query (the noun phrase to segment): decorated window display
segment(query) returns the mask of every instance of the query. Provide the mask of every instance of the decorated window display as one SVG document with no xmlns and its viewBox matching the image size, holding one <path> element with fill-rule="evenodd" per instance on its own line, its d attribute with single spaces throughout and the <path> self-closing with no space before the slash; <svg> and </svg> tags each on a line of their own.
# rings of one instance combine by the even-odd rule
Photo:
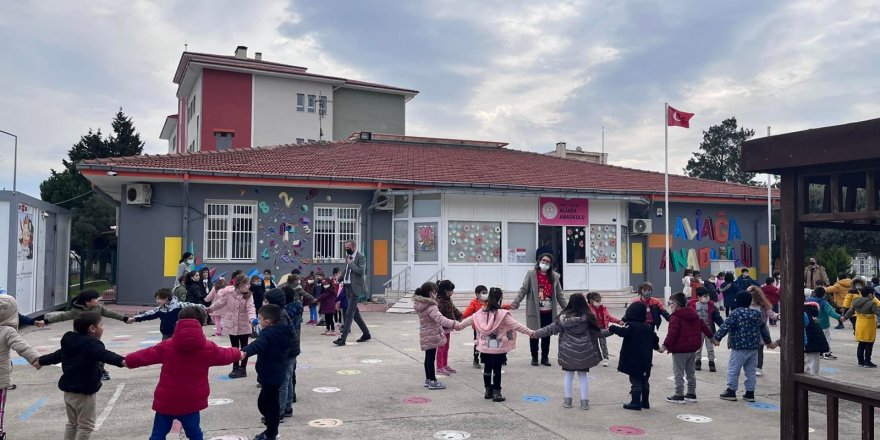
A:
<svg viewBox="0 0 880 440">
<path fill-rule="evenodd" d="M 449 263 L 501 263 L 501 222 L 452 221 L 448 223 L 448 239 Z"/>
<path fill-rule="evenodd" d="M 617 263 L 618 258 L 617 251 L 617 225 L 612 224 L 608 225 L 590 225 L 590 263 L 606 264 L 607 263 Z"/>
<path fill-rule="evenodd" d="M 585 227 L 572 227 L 570 226 L 565 228 L 566 252 L 566 258 L 568 263 L 586 263 L 586 247 L 588 240 Z"/>
</svg>

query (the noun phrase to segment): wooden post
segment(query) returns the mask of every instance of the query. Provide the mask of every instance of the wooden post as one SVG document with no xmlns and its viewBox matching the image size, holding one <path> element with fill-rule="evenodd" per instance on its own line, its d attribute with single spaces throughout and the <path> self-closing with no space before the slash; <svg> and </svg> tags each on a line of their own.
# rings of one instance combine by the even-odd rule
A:
<svg viewBox="0 0 880 440">
<path fill-rule="evenodd" d="M 866 172 L 866 210 L 869 212 L 878 210 L 877 201 L 877 175 L 878 175 L 876 170 L 870 170 Z"/>
<path fill-rule="evenodd" d="M 798 220 L 800 209 L 801 191 L 806 190 L 799 185 L 798 175 L 795 169 L 788 169 L 781 175 L 782 179 L 781 208 L 782 212 L 781 225 L 781 242 L 780 253 L 782 260 L 783 291 L 781 301 L 781 314 L 795 319 L 783 319 L 781 327 L 782 336 L 781 371 L 781 439 L 807 439 L 808 432 L 801 429 L 802 423 L 797 419 L 804 409 L 798 408 L 802 404 L 793 374 L 804 372 L 803 349 L 803 323 L 801 317 L 803 313 L 803 294 L 804 282 L 803 275 L 804 229 Z"/>
<path fill-rule="evenodd" d="M 870 405 L 866 404 L 862 404 L 862 416 L 861 420 L 862 440 L 874 440 L 874 407 Z"/>
<path fill-rule="evenodd" d="M 827 429 L 827 440 L 838 440 L 839 436 L 838 422 L 839 412 L 839 402 L 838 398 L 830 395 L 826 395 L 826 407 Z"/>
</svg>

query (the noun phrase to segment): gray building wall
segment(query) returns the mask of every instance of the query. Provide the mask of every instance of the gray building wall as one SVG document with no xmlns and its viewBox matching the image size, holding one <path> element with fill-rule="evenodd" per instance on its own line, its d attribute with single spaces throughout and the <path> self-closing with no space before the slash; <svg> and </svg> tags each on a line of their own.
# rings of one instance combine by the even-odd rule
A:
<svg viewBox="0 0 880 440">
<path fill-rule="evenodd" d="M 734 219 L 742 235 L 742 240 L 728 240 L 726 244 L 733 248 L 737 268 L 743 267 L 742 242 L 751 246 L 751 266 L 757 269 L 759 282 L 769 275 L 763 267 L 760 252 L 762 245 L 766 245 L 768 239 L 766 206 L 758 205 L 722 205 L 706 203 L 670 203 L 670 216 L 671 250 L 675 252 L 684 249 L 695 249 L 698 253 L 701 248 L 715 248 L 717 253 L 724 244 L 706 238 L 685 240 L 675 236 L 677 218 L 686 216 L 692 228 L 696 228 L 695 220 L 698 216 L 702 219 L 709 217 L 717 226 L 718 213 L 723 212 L 728 220 Z M 655 295 L 662 295 L 665 284 L 665 273 L 661 266 L 664 248 L 649 248 L 647 235 L 633 235 L 630 242 L 642 242 L 644 247 L 644 274 L 630 274 L 631 285 L 635 288 L 644 281 L 650 281 L 654 286 Z M 662 208 L 664 203 L 660 202 L 650 207 L 630 205 L 630 218 L 649 218 L 653 220 L 653 233 L 662 236 L 665 226 L 663 217 L 656 217 L 657 208 Z M 670 276 L 670 283 L 673 293 L 682 290 L 681 278 L 683 269 L 675 271 L 675 264 L 668 264 L 666 270 L 672 269 Z M 710 271 L 708 266 L 700 266 L 701 272 L 706 280 Z"/>
<path fill-rule="evenodd" d="M 393 134 L 405 134 L 405 103 L 404 96 L 341 88 L 334 91 L 332 105 L 333 111 L 333 140 L 344 139 L 354 132 L 366 131 Z"/>
<path fill-rule="evenodd" d="M 342 268 L 345 264 L 317 264 L 311 262 L 313 251 L 312 234 L 303 232 L 303 217 L 313 221 L 314 204 L 352 204 L 361 206 L 361 248 L 368 258 L 369 292 L 382 292 L 382 284 L 390 278 L 372 276 L 373 254 L 373 239 L 391 239 L 391 216 L 380 212 L 370 217 L 366 209 L 372 201 L 373 191 L 338 190 L 244 185 L 217 185 L 189 184 L 189 215 L 187 233 L 184 239 L 184 250 L 192 246 L 200 262 L 204 256 L 205 200 L 246 201 L 265 202 L 269 209 L 266 214 L 258 210 L 258 240 L 256 261 L 239 263 L 206 263 L 219 274 L 239 269 L 245 271 L 271 269 L 276 279 L 298 267 L 304 275 L 319 268 L 329 275 L 334 267 Z M 164 277 L 164 236 L 183 236 L 183 216 L 184 192 L 181 184 L 171 183 L 153 184 L 152 206 L 148 208 L 123 204 L 120 211 L 118 265 L 118 302 L 122 304 L 152 304 L 155 289 L 173 286 L 173 277 Z M 280 223 L 293 224 L 297 230 L 285 244 L 277 231 Z M 286 260 L 282 257 L 294 239 L 306 240 L 295 257 L 291 252 Z M 293 201 L 287 206 L 284 198 L 278 198 L 282 191 Z M 268 259 L 261 255 L 266 248 L 270 248 Z M 277 246 L 270 249 L 271 240 L 276 240 Z"/>
</svg>

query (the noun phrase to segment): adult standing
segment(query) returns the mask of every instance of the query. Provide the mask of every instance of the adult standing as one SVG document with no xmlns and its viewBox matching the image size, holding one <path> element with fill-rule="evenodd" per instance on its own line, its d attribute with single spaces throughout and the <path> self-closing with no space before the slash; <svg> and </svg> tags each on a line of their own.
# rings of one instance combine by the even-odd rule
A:
<svg viewBox="0 0 880 440">
<path fill-rule="evenodd" d="M 355 243 L 350 240 L 344 243 L 346 255 L 346 266 L 343 272 L 342 284 L 348 301 L 348 307 L 345 313 L 342 333 L 338 339 L 333 342 L 338 346 L 344 346 L 346 343 L 346 339 L 351 330 L 351 325 L 353 320 L 358 326 L 363 334 L 356 342 L 365 342 L 371 339 L 369 330 L 362 318 L 358 308 L 358 299 L 361 293 L 365 292 L 364 276 L 366 272 L 366 257 L 361 253 L 357 251 Z"/>
<path fill-rule="evenodd" d="M 182 277 L 188 274 L 192 269 L 194 262 L 194 255 L 190 252 L 184 252 L 179 262 L 175 278 L 174 284 L 172 290 L 176 289 L 181 283 L 180 281 Z"/>
<path fill-rule="evenodd" d="M 554 256 L 549 253 L 544 253 L 539 256 L 536 266 L 526 274 L 523 284 L 518 295 L 511 304 L 511 309 L 517 309 L 523 300 L 527 300 L 526 309 L 527 327 L 532 330 L 536 330 L 552 323 L 557 317 L 557 306 L 564 308 L 568 304 L 563 295 L 561 285 L 559 281 L 560 275 L 553 270 Z M 541 365 L 548 366 L 552 365 L 549 360 L 550 336 L 540 338 Z M 533 367 L 538 365 L 539 339 L 530 339 L 530 345 Z"/>
<path fill-rule="evenodd" d="M 829 280 L 825 268 L 817 263 L 816 257 L 810 257 L 809 264 L 804 271 L 805 288 L 810 289 L 815 289 L 817 286 L 817 281 L 822 281 L 824 286 L 829 286 Z"/>
</svg>

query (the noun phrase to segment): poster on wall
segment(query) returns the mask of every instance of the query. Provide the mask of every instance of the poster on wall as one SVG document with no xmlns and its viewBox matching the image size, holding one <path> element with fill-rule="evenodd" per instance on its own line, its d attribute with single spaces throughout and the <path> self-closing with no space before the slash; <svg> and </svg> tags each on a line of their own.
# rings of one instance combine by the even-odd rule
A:
<svg viewBox="0 0 880 440">
<path fill-rule="evenodd" d="M 18 244 L 17 261 L 32 260 L 34 255 L 34 221 L 33 208 L 27 205 L 20 204 L 18 214 L 18 236 L 17 240 Z"/>
<path fill-rule="evenodd" d="M 548 226 L 587 226 L 588 222 L 588 199 L 575 199 L 555 198 L 541 197 L 539 209 L 540 224 Z"/>
<path fill-rule="evenodd" d="M 19 308 L 22 313 L 30 313 L 34 311 L 34 303 L 33 298 L 36 286 L 34 285 L 35 249 L 36 226 L 35 221 L 35 208 L 24 204 L 19 204 L 18 208 L 17 229 L 17 256 L 16 287 L 15 292 L 19 304 Z"/>
</svg>

